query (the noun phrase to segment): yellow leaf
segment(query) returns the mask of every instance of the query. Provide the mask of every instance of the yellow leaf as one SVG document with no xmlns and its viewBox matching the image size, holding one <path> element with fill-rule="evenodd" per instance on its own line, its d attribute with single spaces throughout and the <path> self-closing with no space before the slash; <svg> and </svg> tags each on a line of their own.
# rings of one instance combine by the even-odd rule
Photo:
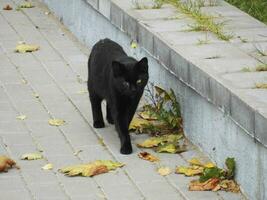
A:
<svg viewBox="0 0 267 200">
<path fill-rule="evenodd" d="M 65 122 L 65 121 L 61 119 L 51 119 L 48 121 L 51 126 L 60 126 L 66 123 Z"/>
<path fill-rule="evenodd" d="M 22 3 L 19 7 L 22 8 L 32 8 L 35 6 L 31 4 L 33 3 L 27 2 Z"/>
<path fill-rule="evenodd" d="M 13 167 L 11 166 L 15 166 L 18 170 L 19 168 L 20 167 L 16 166 L 16 162 L 8 157 L 3 155 L 0 155 L 0 173 L 3 172 L 7 172 L 8 170 L 9 169 Z"/>
<path fill-rule="evenodd" d="M 15 52 L 23 53 L 37 51 L 40 47 L 37 45 L 20 44 L 19 43 L 16 47 Z"/>
<path fill-rule="evenodd" d="M 157 171 L 160 175 L 164 176 L 169 175 L 171 173 L 171 169 L 167 167 L 160 167 L 160 169 L 159 167 Z"/>
<path fill-rule="evenodd" d="M 131 122 L 129 126 L 129 130 L 135 130 L 140 128 L 141 127 L 143 126 L 141 125 L 148 125 L 151 123 L 147 120 L 143 119 L 134 117 Z"/>
<path fill-rule="evenodd" d="M 23 154 L 21 157 L 22 160 L 33 160 L 42 159 L 43 158 L 42 154 L 38 153 L 25 153 L 27 154 Z"/>
<path fill-rule="evenodd" d="M 206 168 L 212 168 L 217 166 L 210 162 L 207 163 L 203 166 Z"/>
<path fill-rule="evenodd" d="M 185 151 L 185 149 L 184 148 L 180 148 L 176 145 L 172 144 L 168 144 L 168 143 L 164 145 L 160 145 L 157 149 L 156 151 L 159 153 L 164 153 L 162 152 L 169 153 L 174 153 L 172 154 L 176 153 L 180 153 Z"/>
<path fill-rule="evenodd" d="M 161 138 L 163 137 L 152 137 L 148 139 L 147 139 L 141 143 L 137 144 L 138 147 L 147 148 L 155 147 L 159 145 L 161 143 L 165 141 Z"/>
<path fill-rule="evenodd" d="M 138 147 L 146 148 L 150 148 L 160 146 L 158 145 L 163 144 L 167 142 L 170 143 L 178 143 L 178 140 L 182 138 L 183 137 L 180 133 L 179 135 L 177 134 L 169 134 L 171 135 L 167 135 L 156 137 L 151 137 L 148 139 L 147 139 L 141 143 L 137 144 Z"/>
<path fill-rule="evenodd" d="M 192 159 L 188 161 L 191 165 L 195 165 L 202 166 L 204 165 L 199 161 L 200 160 L 196 158 L 192 158 Z"/>
<path fill-rule="evenodd" d="M 139 158 L 152 162 L 153 162 L 160 161 L 158 160 L 160 159 L 155 156 L 147 152 L 141 152 L 138 154 Z"/>
<path fill-rule="evenodd" d="M 198 175 L 203 173 L 203 167 L 197 166 L 190 166 L 188 167 L 182 166 L 176 168 L 176 173 L 181 174 L 183 174 L 187 176 L 193 176 Z"/>
<path fill-rule="evenodd" d="M 256 83 L 255 87 L 256 85 L 256 88 L 261 89 L 267 89 L 267 83 Z"/>
<path fill-rule="evenodd" d="M 131 41 L 131 48 L 135 49 L 136 47 L 137 49 L 137 43 L 133 41 L 132 43 Z"/>
<path fill-rule="evenodd" d="M 70 166 L 62 168 L 59 170 L 60 172 L 65 174 L 68 176 L 77 176 L 79 175 L 89 177 L 104 173 L 105 173 L 111 170 L 115 170 L 117 168 L 124 166 L 124 164 L 117 162 L 116 162 L 109 160 L 98 160 L 96 161 L 84 164 Z"/>
<path fill-rule="evenodd" d="M 19 115 L 21 116 L 17 116 L 16 119 L 20 120 L 24 120 L 28 117 L 25 115 Z"/>
<path fill-rule="evenodd" d="M 212 168 L 217 166 L 215 165 L 214 164 L 210 162 L 206 163 L 205 164 L 199 161 L 200 160 L 196 158 L 192 158 L 192 159 L 188 161 L 191 165 L 195 165 L 207 168 Z"/>
<path fill-rule="evenodd" d="M 52 170 L 53 168 L 53 164 L 50 163 L 45 165 L 41 168 L 44 170 Z"/>
</svg>

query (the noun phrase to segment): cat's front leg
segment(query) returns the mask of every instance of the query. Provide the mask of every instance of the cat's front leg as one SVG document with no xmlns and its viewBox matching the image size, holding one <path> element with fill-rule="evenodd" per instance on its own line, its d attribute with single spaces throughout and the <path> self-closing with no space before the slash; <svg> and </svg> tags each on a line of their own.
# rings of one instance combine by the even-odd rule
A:
<svg viewBox="0 0 267 200">
<path fill-rule="evenodd" d="M 115 122 L 115 126 L 118 132 L 121 144 L 120 154 L 131 154 L 132 152 L 132 148 L 131 141 L 128 129 L 128 123 L 127 118 L 120 116 L 122 117 L 118 117 Z"/>
</svg>

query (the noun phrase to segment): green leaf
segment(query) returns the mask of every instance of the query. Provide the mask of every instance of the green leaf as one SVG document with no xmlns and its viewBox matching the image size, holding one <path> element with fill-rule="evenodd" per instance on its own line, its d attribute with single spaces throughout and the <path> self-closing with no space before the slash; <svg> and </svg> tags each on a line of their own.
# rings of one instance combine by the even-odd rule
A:
<svg viewBox="0 0 267 200">
<path fill-rule="evenodd" d="M 200 182 L 204 182 L 211 178 L 221 178 L 223 175 L 223 170 L 217 167 L 213 167 L 211 168 L 205 168 L 203 172 L 203 175 L 201 175 L 199 180 Z"/>
<path fill-rule="evenodd" d="M 226 178 L 228 179 L 232 179 L 234 177 L 235 171 L 235 162 L 234 158 L 230 158 L 228 157 L 225 162 L 227 169 L 226 174 Z"/>
</svg>

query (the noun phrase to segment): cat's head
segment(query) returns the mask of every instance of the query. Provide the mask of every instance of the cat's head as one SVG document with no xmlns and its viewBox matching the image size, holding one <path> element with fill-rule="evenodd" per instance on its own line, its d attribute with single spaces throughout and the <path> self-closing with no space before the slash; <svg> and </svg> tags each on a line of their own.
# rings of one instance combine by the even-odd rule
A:
<svg viewBox="0 0 267 200">
<path fill-rule="evenodd" d="M 112 68 L 113 84 L 116 90 L 121 94 L 133 98 L 138 94 L 142 93 L 144 88 L 146 85 L 148 81 L 149 76 L 148 73 L 148 61 L 146 57 L 145 57 L 138 61 L 134 60 L 136 59 L 130 58 L 124 60 L 114 61 L 112 63 Z"/>
</svg>

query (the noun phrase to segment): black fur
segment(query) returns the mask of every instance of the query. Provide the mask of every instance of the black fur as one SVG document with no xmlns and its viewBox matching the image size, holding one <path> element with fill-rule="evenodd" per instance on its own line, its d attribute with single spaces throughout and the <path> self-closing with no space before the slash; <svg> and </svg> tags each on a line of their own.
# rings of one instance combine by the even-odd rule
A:
<svg viewBox="0 0 267 200">
<path fill-rule="evenodd" d="M 131 142 L 128 130 L 129 124 L 131 121 L 135 112 L 148 80 L 148 63 L 147 58 L 143 58 L 139 61 L 138 61 L 131 57 L 127 56 L 122 47 L 113 41 L 108 39 L 98 41 L 93 47 L 88 62 L 88 70 L 89 74 L 88 79 L 88 85 L 89 95 L 91 103 L 93 115 L 93 126 L 96 128 L 100 128 L 104 127 L 104 123 L 101 108 L 101 102 L 104 98 L 107 103 L 107 121 L 111 124 L 115 124 L 116 129 L 120 138 L 121 146 L 120 152 L 123 154 L 128 154 L 132 153 L 132 149 Z"/>
</svg>

